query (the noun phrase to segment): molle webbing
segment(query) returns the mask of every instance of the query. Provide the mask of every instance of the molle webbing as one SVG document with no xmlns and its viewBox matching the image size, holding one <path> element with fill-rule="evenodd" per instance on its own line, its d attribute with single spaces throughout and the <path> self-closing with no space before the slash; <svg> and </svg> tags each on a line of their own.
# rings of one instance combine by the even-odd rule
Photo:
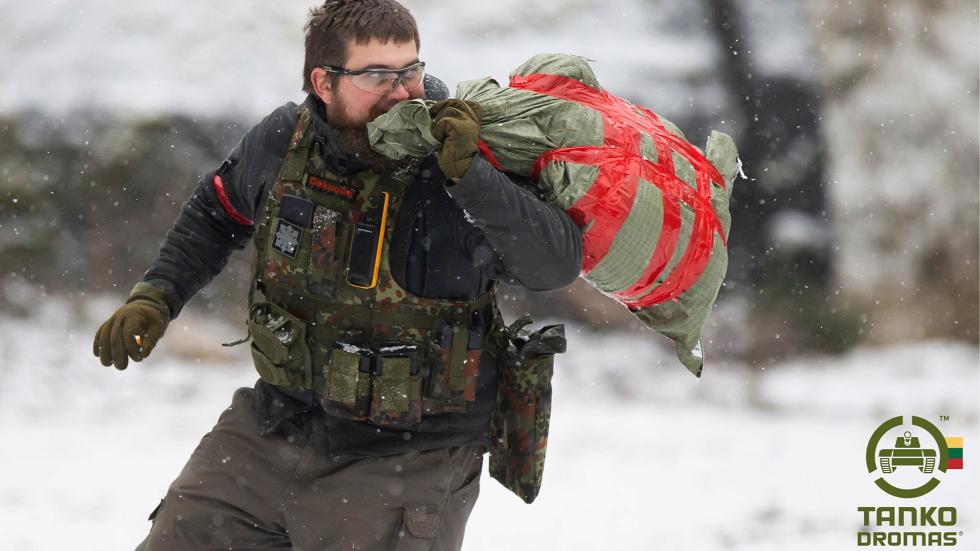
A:
<svg viewBox="0 0 980 551">
<path fill-rule="evenodd" d="M 314 143 L 313 112 L 303 109 L 254 236 L 257 257 L 250 294 L 251 331 L 264 337 L 261 343 L 253 340 L 253 357 L 262 377 L 274 384 L 317 391 L 328 414 L 389 426 L 412 427 L 422 415 L 465 411 L 475 398 L 481 351 L 499 349 L 502 322 L 496 303 L 497 283 L 475 300 L 433 299 L 414 295 L 400 286 L 391 273 L 388 256 L 396 215 L 418 170 L 418 164 L 406 164 L 341 176 L 332 173 Z M 381 223 L 375 283 L 369 287 L 355 285 L 349 278 L 352 233 L 357 225 L 374 223 L 369 210 L 381 194 L 390 198 L 388 223 Z M 268 303 L 256 303 L 259 289 Z M 336 194 L 336 189 L 349 190 L 351 194 Z"/>
</svg>

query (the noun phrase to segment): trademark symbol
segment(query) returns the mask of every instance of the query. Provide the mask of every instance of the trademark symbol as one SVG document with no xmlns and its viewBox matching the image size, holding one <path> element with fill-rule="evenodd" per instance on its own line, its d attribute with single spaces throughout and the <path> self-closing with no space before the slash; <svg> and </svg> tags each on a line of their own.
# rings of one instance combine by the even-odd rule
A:
<svg viewBox="0 0 980 551">
<path fill-rule="evenodd" d="M 950 419 L 948 415 L 940 415 L 940 420 L 946 422 L 944 421 L 949 421 Z"/>
</svg>

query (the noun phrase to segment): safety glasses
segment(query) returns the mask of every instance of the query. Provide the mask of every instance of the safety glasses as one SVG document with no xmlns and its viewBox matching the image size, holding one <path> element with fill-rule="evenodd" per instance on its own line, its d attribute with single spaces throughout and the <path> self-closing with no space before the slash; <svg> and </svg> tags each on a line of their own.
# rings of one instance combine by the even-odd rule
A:
<svg viewBox="0 0 980 551">
<path fill-rule="evenodd" d="M 365 91 L 380 95 L 386 94 L 395 89 L 400 84 L 410 91 L 414 90 L 423 82 L 425 62 L 419 62 L 401 69 L 376 69 L 352 70 L 337 66 L 322 66 L 328 72 L 350 76 L 354 84 L 359 88 Z"/>
</svg>

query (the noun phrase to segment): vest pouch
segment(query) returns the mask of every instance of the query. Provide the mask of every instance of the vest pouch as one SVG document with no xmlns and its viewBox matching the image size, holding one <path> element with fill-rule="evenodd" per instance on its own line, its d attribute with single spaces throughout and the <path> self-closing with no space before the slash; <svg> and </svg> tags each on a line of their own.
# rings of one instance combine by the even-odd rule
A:
<svg viewBox="0 0 980 551">
<path fill-rule="evenodd" d="M 267 253 L 261 276 L 263 280 L 274 286 L 302 291 L 306 289 L 309 270 L 312 235 L 313 205 L 309 200 L 291 195 L 284 195 L 279 205 L 272 210 L 277 214 L 270 219 L 267 240 L 264 249 Z"/>
<path fill-rule="evenodd" d="M 413 428 L 421 421 L 422 406 L 420 360 L 419 348 L 415 345 L 392 344 L 375 346 L 375 361 L 371 376 L 372 380 L 372 394 L 370 420 L 376 425 L 392 428 Z"/>
<path fill-rule="evenodd" d="M 252 304 L 249 310 L 248 323 L 249 332 L 252 337 L 251 350 L 255 366 L 262 379 L 272 384 L 297 389 L 310 389 L 312 385 L 311 356 L 306 339 L 306 323 L 275 304 L 264 302 Z"/>
<path fill-rule="evenodd" d="M 468 403 L 476 400 L 476 386 L 486 329 L 479 312 L 473 312 L 472 319 L 468 327 L 464 324 L 444 323 L 430 333 L 425 342 L 427 399 L 424 405 L 424 413 L 464 412 Z"/>
<path fill-rule="evenodd" d="M 344 226 L 341 222 L 343 216 L 338 211 L 321 206 L 317 206 L 313 215 L 309 275 L 308 281 L 310 291 L 317 294 L 330 295 L 335 291 L 339 275 L 342 270 L 345 237 Z"/>
<path fill-rule="evenodd" d="M 551 383 L 554 365 L 554 355 L 565 351 L 564 325 L 549 325 L 531 333 L 523 330 L 510 332 L 507 350 L 502 356 L 496 401 L 490 427 L 491 438 L 489 468 L 490 475 L 526 502 L 531 503 L 539 493 L 542 480 L 550 420 L 552 393 Z"/>
<path fill-rule="evenodd" d="M 368 419 L 372 397 L 372 370 L 375 356 L 371 350 L 341 341 L 336 343 L 331 353 L 330 363 L 326 371 L 326 386 L 321 404 L 326 412 L 335 416 L 360 420 Z"/>
</svg>

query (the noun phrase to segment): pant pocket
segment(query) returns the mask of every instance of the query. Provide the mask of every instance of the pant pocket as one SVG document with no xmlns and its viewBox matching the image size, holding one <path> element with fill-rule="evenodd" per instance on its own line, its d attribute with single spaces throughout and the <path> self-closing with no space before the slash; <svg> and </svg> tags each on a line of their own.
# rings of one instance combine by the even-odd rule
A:
<svg viewBox="0 0 980 551">
<path fill-rule="evenodd" d="M 253 304 L 249 311 L 248 326 L 252 338 L 251 351 L 256 368 L 263 380 L 276 385 L 299 389 L 309 389 L 312 385 L 311 357 L 306 338 L 306 323 L 275 304 L 264 302 Z"/>
<path fill-rule="evenodd" d="M 479 470 L 475 476 L 451 494 L 443 508 L 433 505 L 405 505 L 404 510 L 404 520 L 402 528 L 398 533 L 398 542 L 395 548 L 399 551 L 417 551 L 433 549 L 448 550 L 457 550 L 462 548 L 466 524 L 479 495 Z"/>
<path fill-rule="evenodd" d="M 396 542 L 394 547 L 395 551 L 427 551 L 433 548 L 441 527 L 442 517 L 442 511 L 438 505 L 420 504 L 410 504 L 403 507 L 403 523 L 396 535 Z"/>
</svg>

